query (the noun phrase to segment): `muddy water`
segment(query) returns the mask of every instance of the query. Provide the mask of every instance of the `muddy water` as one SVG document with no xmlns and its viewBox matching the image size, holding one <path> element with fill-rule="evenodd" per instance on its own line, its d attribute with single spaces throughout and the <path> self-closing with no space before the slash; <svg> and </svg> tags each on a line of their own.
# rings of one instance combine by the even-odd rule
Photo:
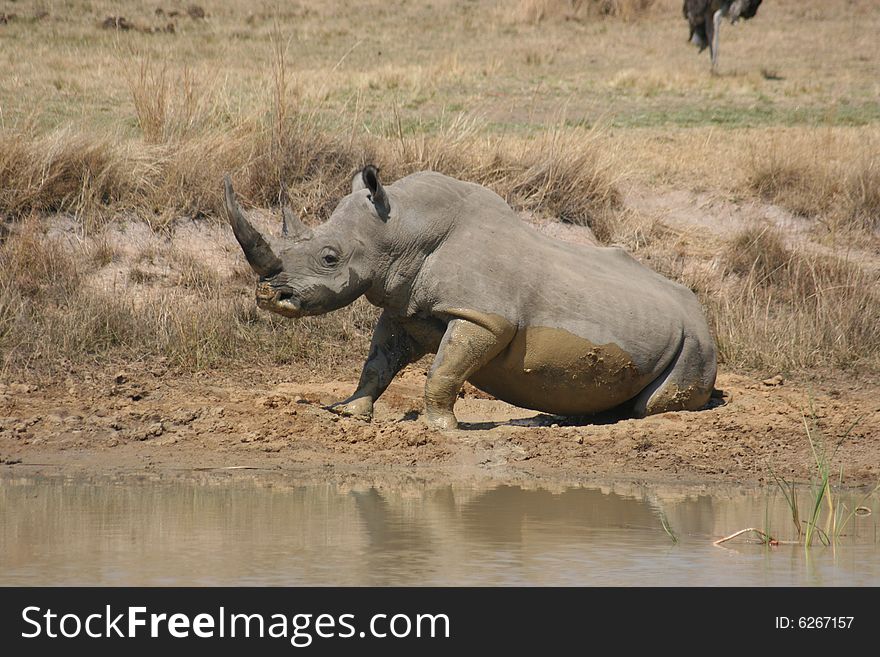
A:
<svg viewBox="0 0 880 657">
<path fill-rule="evenodd" d="M 861 502 L 874 513 L 855 517 L 835 548 L 763 547 L 740 540 L 717 548 L 711 541 L 747 526 L 768 527 L 781 538 L 792 537 L 791 517 L 784 500 L 776 491 L 621 484 L 587 487 L 483 483 L 449 485 L 410 480 L 307 484 L 292 477 L 245 476 L 78 478 L 7 474 L 0 475 L 0 585 L 799 585 L 880 585 L 880 496 L 844 498 L 850 508 Z M 663 516 L 678 542 L 663 529 Z"/>
</svg>

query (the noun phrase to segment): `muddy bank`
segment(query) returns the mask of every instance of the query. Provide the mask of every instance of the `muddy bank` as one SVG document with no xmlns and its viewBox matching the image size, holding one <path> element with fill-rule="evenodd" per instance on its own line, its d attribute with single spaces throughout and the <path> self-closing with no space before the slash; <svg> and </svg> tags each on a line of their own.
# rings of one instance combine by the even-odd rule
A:
<svg viewBox="0 0 880 657">
<path fill-rule="evenodd" d="M 418 364 L 398 378 L 378 403 L 372 423 L 333 415 L 323 407 L 348 395 L 355 381 L 285 378 L 282 367 L 268 374 L 254 370 L 180 376 L 157 364 L 79 372 L 67 379 L 47 382 L 5 381 L 0 387 L 0 468 L 27 471 L 43 469 L 105 473 L 240 468 L 294 470 L 313 476 L 337 477 L 349 472 L 416 472 L 451 478 L 530 478 L 575 480 L 595 477 L 760 484 L 771 480 L 771 471 L 789 479 L 808 480 L 815 474 L 815 463 L 804 420 L 818 443 L 833 454 L 832 465 L 849 485 L 869 484 L 880 479 L 880 409 L 875 382 L 833 376 L 810 382 L 722 373 L 717 384 L 726 394 L 703 411 L 666 413 L 641 420 L 605 418 L 575 421 L 520 409 L 490 398 L 468 386 L 455 407 L 464 429 L 449 434 L 427 429 L 421 420 L 424 371 Z"/>
</svg>

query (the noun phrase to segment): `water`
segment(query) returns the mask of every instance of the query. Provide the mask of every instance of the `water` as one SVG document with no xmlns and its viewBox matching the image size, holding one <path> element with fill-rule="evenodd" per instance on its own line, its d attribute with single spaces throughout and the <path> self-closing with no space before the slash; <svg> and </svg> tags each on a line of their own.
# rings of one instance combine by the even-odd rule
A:
<svg viewBox="0 0 880 657">
<path fill-rule="evenodd" d="M 879 495 L 844 497 L 849 509 L 862 502 L 874 513 L 853 518 L 836 547 L 760 546 L 738 540 L 716 548 L 711 541 L 745 527 L 767 527 L 784 539 L 793 534 L 790 514 L 782 496 L 774 490 L 620 484 L 590 487 L 511 485 L 491 482 L 449 485 L 415 481 L 302 484 L 292 477 L 243 476 L 78 478 L 0 475 L 0 585 L 743 585 L 880 586 Z M 663 514 L 679 542 L 674 543 L 660 521 Z"/>
</svg>

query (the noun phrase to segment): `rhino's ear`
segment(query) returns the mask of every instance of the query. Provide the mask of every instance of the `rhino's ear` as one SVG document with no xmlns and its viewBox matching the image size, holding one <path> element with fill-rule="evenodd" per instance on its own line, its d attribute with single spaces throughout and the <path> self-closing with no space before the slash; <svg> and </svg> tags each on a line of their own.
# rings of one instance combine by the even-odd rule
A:
<svg viewBox="0 0 880 657">
<path fill-rule="evenodd" d="M 286 187 L 282 185 L 279 197 L 282 213 L 282 236 L 296 239 L 306 239 L 312 236 L 311 230 L 306 226 L 302 222 L 294 213 L 291 209 L 289 195 Z"/>
<path fill-rule="evenodd" d="M 379 216 L 383 221 L 387 221 L 390 215 L 390 203 L 387 195 L 379 179 L 379 169 L 373 165 L 368 165 L 360 172 L 360 176 L 363 187 L 358 188 L 366 188 Z"/>
</svg>

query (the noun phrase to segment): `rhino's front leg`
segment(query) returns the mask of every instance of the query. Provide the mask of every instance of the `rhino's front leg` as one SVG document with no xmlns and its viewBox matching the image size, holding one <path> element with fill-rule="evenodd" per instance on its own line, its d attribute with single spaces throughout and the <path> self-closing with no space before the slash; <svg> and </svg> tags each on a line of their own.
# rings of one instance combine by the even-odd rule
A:
<svg viewBox="0 0 880 657">
<path fill-rule="evenodd" d="M 423 348 L 419 346 L 401 325 L 386 313 L 382 313 L 376 325 L 372 338 L 369 355 L 363 367 L 357 389 L 349 398 L 330 406 L 330 410 L 340 414 L 369 420 L 372 416 L 374 401 L 385 391 L 395 375 L 408 364 L 417 360 L 425 353 Z"/>
<path fill-rule="evenodd" d="M 426 419 L 429 426 L 443 430 L 453 430 L 459 426 L 453 411 L 453 407 L 459 391 L 466 380 L 502 351 L 511 340 L 511 330 L 493 330 L 464 319 L 454 319 L 449 324 L 427 377 L 425 393 Z"/>
</svg>

